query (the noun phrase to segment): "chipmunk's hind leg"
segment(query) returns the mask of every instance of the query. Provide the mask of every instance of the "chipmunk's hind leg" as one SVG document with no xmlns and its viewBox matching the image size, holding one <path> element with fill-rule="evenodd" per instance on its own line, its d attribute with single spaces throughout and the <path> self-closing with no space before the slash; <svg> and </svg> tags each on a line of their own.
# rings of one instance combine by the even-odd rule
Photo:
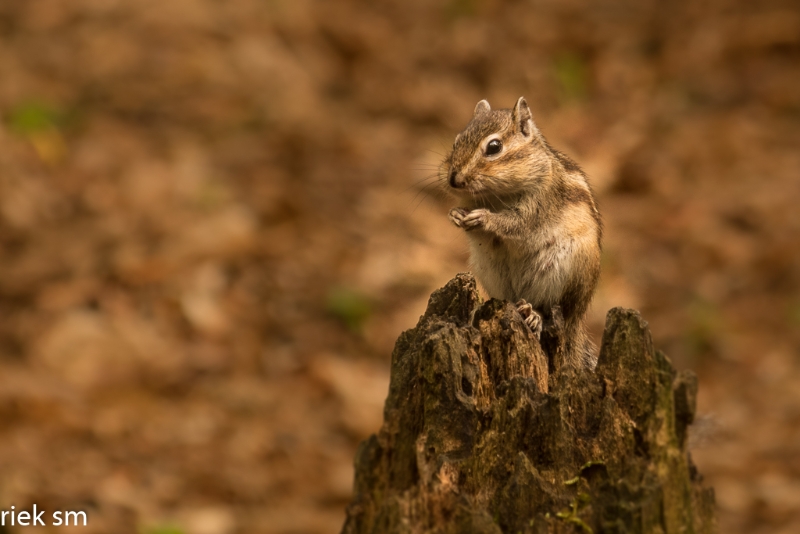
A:
<svg viewBox="0 0 800 534">
<path fill-rule="evenodd" d="M 526 325 L 528 325 L 538 340 L 540 340 L 543 326 L 543 322 L 542 315 L 537 311 L 526 301 L 523 298 L 515 303 L 518 312 L 523 318 Z"/>
</svg>

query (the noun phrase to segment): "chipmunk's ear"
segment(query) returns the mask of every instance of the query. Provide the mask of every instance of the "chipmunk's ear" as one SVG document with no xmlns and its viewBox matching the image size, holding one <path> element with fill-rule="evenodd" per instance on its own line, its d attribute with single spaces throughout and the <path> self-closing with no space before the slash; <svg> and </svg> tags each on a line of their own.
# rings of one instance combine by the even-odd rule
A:
<svg viewBox="0 0 800 534">
<path fill-rule="evenodd" d="M 474 117 L 487 113 L 492 110 L 488 101 L 484 99 L 478 102 L 474 110 Z"/>
<path fill-rule="evenodd" d="M 534 123 L 530 109 L 524 97 L 520 97 L 517 102 L 512 112 L 512 116 L 514 123 L 514 127 L 518 132 L 522 133 L 524 137 L 531 137 L 532 134 L 538 134 L 538 131 Z"/>
</svg>

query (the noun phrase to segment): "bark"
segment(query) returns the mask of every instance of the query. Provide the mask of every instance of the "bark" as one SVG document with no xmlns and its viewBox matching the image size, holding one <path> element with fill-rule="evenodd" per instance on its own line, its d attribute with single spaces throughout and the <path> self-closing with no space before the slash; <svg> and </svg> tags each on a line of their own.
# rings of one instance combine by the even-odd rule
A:
<svg viewBox="0 0 800 534">
<path fill-rule="evenodd" d="M 357 453 L 354 493 L 342 534 L 423 533 L 709 533 L 714 531 L 713 490 L 704 488 L 686 450 L 687 427 L 694 418 L 697 381 L 692 372 L 676 373 L 664 354 L 654 350 L 647 324 L 636 311 L 615 308 L 609 312 L 596 370 L 576 370 L 564 365 L 563 323 L 557 310 L 547 319 L 540 344 L 510 303 L 492 299 L 482 304 L 472 275 L 460 274 L 432 296 L 417 326 L 399 336 L 392 358 L 391 381 L 381 430 L 362 443 Z"/>
</svg>

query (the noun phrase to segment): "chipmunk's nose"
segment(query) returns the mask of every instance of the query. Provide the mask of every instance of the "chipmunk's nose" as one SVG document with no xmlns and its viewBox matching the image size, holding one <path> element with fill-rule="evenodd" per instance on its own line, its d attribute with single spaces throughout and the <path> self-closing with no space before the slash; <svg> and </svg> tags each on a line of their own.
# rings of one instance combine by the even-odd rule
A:
<svg viewBox="0 0 800 534">
<path fill-rule="evenodd" d="M 464 187 L 465 183 L 464 178 L 458 174 L 456 170 L 452 169 L 449 175 L 449 183 L 451 187 L 456 188 L 460 188 Z"/>
</svg>

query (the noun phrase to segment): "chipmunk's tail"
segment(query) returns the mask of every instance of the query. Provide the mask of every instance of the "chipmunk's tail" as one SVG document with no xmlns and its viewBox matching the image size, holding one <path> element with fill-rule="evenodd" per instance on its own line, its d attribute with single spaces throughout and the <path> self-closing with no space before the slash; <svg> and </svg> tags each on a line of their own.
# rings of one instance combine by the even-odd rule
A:
<svg viewBox="0 0 800 534">
<path fill-rule="evenodd" d="M 598 354 L 597 347 L 591 339 L 582 320 L 579 320 L 568 326 L 566 333 L 566 349 L 568 362 L 576 368 L 584 368 L 589 370 L 593 370 L 597 363 Z"/>
</svg>

